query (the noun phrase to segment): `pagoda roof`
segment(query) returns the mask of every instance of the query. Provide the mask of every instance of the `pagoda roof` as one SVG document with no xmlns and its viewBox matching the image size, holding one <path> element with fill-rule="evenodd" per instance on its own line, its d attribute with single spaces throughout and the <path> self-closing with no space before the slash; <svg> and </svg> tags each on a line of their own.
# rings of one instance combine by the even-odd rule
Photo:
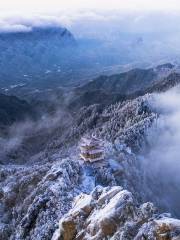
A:
<svg viewBox="0 0 180 240">
<path fill-rule="evenodd" d="M 93 137 L 82 137 L 81 141 L 82 141 L 81 145 L 83 146 L 83 145 L 87 146 L 85 145 L 96 145 L 102 142 L 100 141 L 102 140 L 97 139 L 99 138 Z"/>
<path fill-rule="evenodd" d="M 82 155 L 84 154 L 80 154 L 81 158 L 85 161 L 94 162 L 104 160 L 104 155 L 101 156 L 96 158 L 86 157 Z"/>
</svg>

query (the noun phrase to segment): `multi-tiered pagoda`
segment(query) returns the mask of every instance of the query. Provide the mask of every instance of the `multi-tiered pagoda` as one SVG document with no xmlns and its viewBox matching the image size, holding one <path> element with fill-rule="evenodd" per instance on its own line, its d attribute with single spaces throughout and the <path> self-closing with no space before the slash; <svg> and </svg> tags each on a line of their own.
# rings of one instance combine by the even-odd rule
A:
<svg viewBox="0 0 180 240">
<path fill-rule="evenodd" d="M 90 137 L 84 137 L 81 139 L 80 148 L 81 151 L 80 156 L 84 161 L 94 162 L 102 160 L 104 160 L 104 154 L 103 143 L 99 139 L 94 136 Z"/>
</svg>

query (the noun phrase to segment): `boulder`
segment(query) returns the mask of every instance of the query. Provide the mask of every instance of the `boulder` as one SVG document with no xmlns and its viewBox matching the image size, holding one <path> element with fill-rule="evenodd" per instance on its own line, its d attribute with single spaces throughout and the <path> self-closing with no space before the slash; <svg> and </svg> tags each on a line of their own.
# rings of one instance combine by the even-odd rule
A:
<svg viewBox="0 0 180 240">
<path fill-rule="evenodd" d="M 144 239 L 151 240 L 175 240 L 180 239 L 180 220 L 174 219 L 164 214 L 158 215 L 156 209 L 152 203 L 145 203 L 138 207 L 131 193 L 119 186 L 107 187 L 104 188 L 97 186 L 91 194 L 82 194 L 74 200 L 72 209 L 60 220 L 59 227 L 54 234 L 52 240 L 99 240 L 106 239 L 119 240 L 117 239 L 126 240 L 140 240 Z"/>
</svg>

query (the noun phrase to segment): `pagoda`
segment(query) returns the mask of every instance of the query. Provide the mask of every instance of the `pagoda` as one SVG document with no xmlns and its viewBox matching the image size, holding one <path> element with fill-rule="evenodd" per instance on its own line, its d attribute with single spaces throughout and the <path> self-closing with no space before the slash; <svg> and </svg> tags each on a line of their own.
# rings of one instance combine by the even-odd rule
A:
<svg viewBox="0 0 180 240">
<path fill-rule="evenodd" d="M 101 141 L 97 138 L 94 136 L 90 137 L 82 137 L 80 145 L 80 155 L 81 159 L 82 159 L 87 162 L 94 162 L 104 160 L 104 151 L 102 141 Z"/>
</svg>

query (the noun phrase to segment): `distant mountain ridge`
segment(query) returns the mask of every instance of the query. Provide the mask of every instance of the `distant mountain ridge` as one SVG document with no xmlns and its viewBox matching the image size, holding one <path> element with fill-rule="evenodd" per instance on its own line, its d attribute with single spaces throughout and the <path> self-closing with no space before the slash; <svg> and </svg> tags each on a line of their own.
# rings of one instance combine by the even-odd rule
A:
<svg viewBox="0 0 180 240">
<path fill-rule="evenodd" d="M 66 28 L 60 27 L 33 27 L 32 31 L 22 32 L 0 32 L 0 69 L 1 67 L 0 76 L 0 87 L 10 84 L 26 82 L 31 81 L 31 79 L 43 73 L 49 72 L 56 67 L 58 71 L 58 66 L 62 65 L 67 63 L 67 59 L 71 54 L 71 48 L 75 47 L 76 42 L 74 37 Z"/>
<path fill-rule="evenodd" d="M 151 83 L 152 83 L 156 76 L 155 72 L 151 69 L 143 70 L 145 69 L 134 69 L 127 72 L 115 75 L 109 76 L 101 76 L 90 82 L 86 85 L 80 88 L 84 90 L 89 89 L 93 90 L 97 89 L 102 90 L 108 92 L 114 92 L 118 93 L 120 92 L 125 94 L 129 94 L 137 90 L 137 89 L 144 88 L 147 84 L 147 86 Z"/>
<path fill-rule="evenodd" d="M 65 90 L 63 88 L 49 94 L 47 93 L 37 93 L 35 97 L 31 100 L 32 104 L 31 105 L 26 102 L 14 97 L 1 94 L 0 97 L 1 102 L 0 105 L 0 123 L 9 125 L 16 121 L 20 120 L 25 116 L 32 116 L 34 112 L 38 110 L 38 112 L 46 111 L 48 112 L 55 111 L 56 106 L 67 109 L 71 111 L 76 111 L 82 107 L 86 107 L 95 104 L 100 104 L 106 106 L 113 104 L 117 102 L 121 102 L 141 96 L 145 95 L 147 93 L 160 92 L 165 91 L 174 86 L 180 83 L 180 73 L 176 72 L 171 64 L 164 64 L 155 68 L 145 69 L 135 69 L 119 74 L 108 76 L 101 76 L 81 86 L 71 89 L 69 88 Z M 165 69 L 166 75 L 161 71 Z M 57 99 L 54 104 L 53 99 Z"/>
<path fill-rule="evenodd" d="M 71 38 L 71 40 L 74 38 L 72 34 L 66 28 L 62 27 L 56 27 L 58 26 L 50 27 L 46 26 L 44 27 L 32 27 L 32 29 L 28 31 L 7 32 L 0 32 L 0 39 L 6 40 L 9 39 L 10 41 L 14 38 L 15 42 L 18 39 L 27 37 L 29 39 L 30 35 L 33 40 L 37 37 L 39 41 L 39 38 L 48 38 L 52 35 L 57 35 L 60 41 L 60 37 L 64 37 Z"/>
<path fill-rule="evenodd" d="M 112 104 L 116 102 L 135 98 L 143 95 L 147 93 L 157 92 L 164 91 L 180 83 L 180 74 L 174 70 L 175 66 L 169 63 L 160 65 L 155 68 L 143 69 L 133 69 L 129 71 L 122 73 L 114 75 L 106 76 L 101 76 L 92 80 L 85 84 L 79 87 L 75 88 L 69 103 L 70 108 L 78 107 L 82 106 L 88 106 L 95 103 L 97 104 L 100 103 L 106 105 Z"/>
<path fill-rule="evenodd" d="M 101 76 L 91 81 L 80 88 L 80 89 L 85 91 L 86 89 L 95 90 L 99 89 L 108 92 L 114 92 L 118 93 L 131 94 L 135 92 L 146 88 L 150 86 L 154 83 L 158 81 L 160 71 L 163 70 L 168 70 L 168 71 L 167 75 L 173 69 L 173 65 L 169 63 L 170 64 L 165 64 L 157 66 L 154 70 L 154 68 L 144 69 L 133 69 L 129 71 L 122 73 L 114 75 L 108 76 Z"/>
</svg>

